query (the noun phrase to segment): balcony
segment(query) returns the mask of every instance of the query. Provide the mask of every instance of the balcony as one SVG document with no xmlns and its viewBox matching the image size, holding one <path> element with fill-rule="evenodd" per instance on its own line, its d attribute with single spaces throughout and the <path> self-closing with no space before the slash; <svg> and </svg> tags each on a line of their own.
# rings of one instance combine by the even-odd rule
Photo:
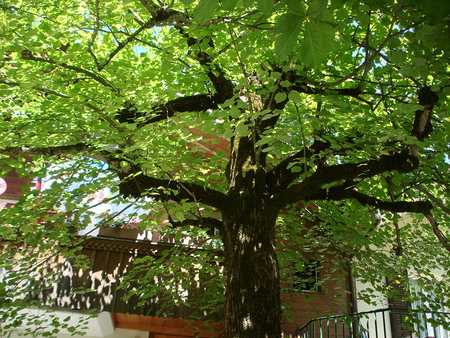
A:
<svg viewBox="0 0 450 338">
<path fill-rule="evenodd" d="M 425 312 L 407 309 L 397 309 L 389 308 L 365 312 L 355 313 L 346 315 L 325 317 L 311 320 L 298 330 L 298 337 L 301 338 L 397 338 L 448 338 L 450 330 L 450 313 L 446 312 Z"/>
</svg>

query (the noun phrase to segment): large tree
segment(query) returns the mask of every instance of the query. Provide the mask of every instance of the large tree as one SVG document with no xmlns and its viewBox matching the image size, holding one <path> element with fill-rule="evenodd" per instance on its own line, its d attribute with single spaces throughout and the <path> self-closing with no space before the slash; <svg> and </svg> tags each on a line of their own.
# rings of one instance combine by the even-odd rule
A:
<svg viewBox="0 0 450 338">
<path fill-rule="evenodd" d="M 449 253 L 446 198 L 449 186 L 448 159 L 450 132 L 447 109 L 449 88 L 450 26 L 450 6 L 447 1 L 429 2 L 420 0 L 384 1 L 207 0 L 29 1 L 2 3 L 0 88 L 2 113 L 0 122 L 2 162 L 38 170 L 69 160 L 71 169 L 90 158 L 108 165 L 84 167 L 82 180 L 98 177 L 96 185 L 116 187 L 121 196 L 150 204 L 160 201 L 173 224 L 217 227 L 223 244 L 226 282 L 224 337 L 281 337 L 281 316 L 279 262 L 275 248 L 277 231 L 294 231 L 281 222 L 292 204 L 313 205 L 314 218 L 331 232 L 335 242 L 342 250 L 358 247 L 356 237 L 368 242 L 380 234 L 394 243 L 399 256 L 410 250 L 409 244 L 418 237 L 402 237 L 398 226 L 391 232 L 369 219 L 378 210 L 395 225 L 395 212 L 423 215 L 431 224 L 425 226 L 436 238 L 427 241 Z M 42 210 L 60 203 L 80 212 L 84 209 L 65 194 L 39 197 Z M 22 234 L 30 234 L 31 215 L 23 223 Z M 230 151 L 216 151 L 224 139 Z M 298 208 L 307 217 L 311 217 L 311 208 Z M 74 195 L 89 192 L 87 188 L 69 192 Z"/>
</svg>

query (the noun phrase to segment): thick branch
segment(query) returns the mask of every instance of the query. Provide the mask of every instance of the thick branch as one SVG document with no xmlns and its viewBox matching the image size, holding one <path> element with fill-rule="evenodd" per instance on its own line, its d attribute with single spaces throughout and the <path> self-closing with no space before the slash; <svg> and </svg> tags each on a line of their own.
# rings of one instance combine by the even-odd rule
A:
<svg viewBox="0 0 450 338">
<path fill-rule="evenodd" d="M 295 83 L 295 85 L 291 87 L 291 89 L 303 93 L 314 95 L 335 95 L 350 96 L 358 99 L 362 91 L 358 88 L 342 88 L 334 89 L 319 87 L 313 87 L 305 83 L 300 81 Z"/>
<path fill-rule="evenodd" d="M 352 198 L 357 200 L 361 205 L 365 206 L 369 205 L 381 210 L 396 212 L 418 213 L 423 215 L 429 221 L 435 235 L 444 248 L 450 253 L 450 242 L 439 228 L 437 223 L 431 213 L 433 206 L 429 201 L 422 201 L 408 202 L 404 201 L 394 202 L 389 202 L 378 199 L 371 196 L 360 193 L 352 189 L 348 189 L 344 186 L 336 187 L 328 189 L 323 189 L 315 194 L 308 197 L 308 200 L 333 200 L 337 201 Z"/>
<path fill-rule="evenodd" d="M 51 90 L 43 87 L 33 86 L 32 89 L 33 89 L 40 92 L 45 94 L 49 94 L 57 96 L 63 98 L 70 98 L 68 95 Z M 21 85 L 21 83 L 9 81 L 0 80 L 0 84 L 3 84 L 12 87 L 20 87 Z"/>
<path fill-rule="evenodd" d="M 294 185 L 282 191 L 273 197 L 272 202 L 277 208 L 283 207 L 301 200 L 306 200 L 308 196 L 315 195 L 324 185 L 342 181 L 351 181 L 355 179 L 363 179 L 377 175 L 388 171 L 409 172 L 417 168 L 418 162 L 416 158 L 412 156 L 404 154 L 395 154 L 387 156 L 383 155 L 377 160 L 370 160 L 365 162 L 355 163 L 350 163 L 319 168 L 315 173 L 308 177 L 302 182 Z"/>
<path fill-rule="evenodd" d="M 107 121 L 110 125 L 112 128 L 116 128 L 120 131 L 122 131 L 118 125 L 116 121 L 114 121 L 106 114 L 100 109 L 96 107 L 92 104 L 86 101 L 84 101 L 80 103 L 97 113 L 101 115 L 101 117 Z M 32 89 L 45 94 L 48 95 L 52 95 L 57 96 L 61 98 L 68 99 L 73 99 L 73 98 L 65 94 L 48 89 L 43 87 L 33 86 Z M 12 87 L 20 87 L 22 83 L 8 81 L 0 80 L 0 84 L 3 84 Z"/>
<path fill-rule="evenodd" d="M 420 89 L 418 94 L 419 100 L 420 105 L 424 106 L 423 110 L 417 110 L 415 113 L 415 117 L 412 130 L 411 135 L 416 137 L 418 141 L 422 141 L 428 137 L 432 130 L 431 122 L 430 122 L 432 110 L 435 104 L 438 102 L 439 98 L 437 94 L 433 92 L 430 88 L 426 86 Z M 418 157 L 419 147 L 414 144 L 410 146 L 410 153 L 414 156 Z"/>
<path fill-rule="evenodd" d="M 219 231 L 223 229 L 223 223 L 219 219 L 208 217 L 202 218 L 204 217 L 197 219 L 186 219 L 182 221 L 178 221 L 172 220 L 170 222 L 171 226 L 176 227 L 189 225 L 198 226 L 209 229 L 215 228 L 219 229 Z"/>
<path fill-rule="evenodd" d="M 266 181 L 268 188 L 270 194 L 275 194 L 286 188 L 295 180 L 300 176 L 305 174 L 305 170 L 308 170 L 309 167 L 298 163 L 299 160 L 308 161 L 313 155 L 318 154 L 322 151 L 330 147 L 331 144 L 316 140 L 313 145 L 307 148 L 306 147 L 295 154 L 285 159 L 266 174 Z M 291 169 L 294 167 L 303 169 L 302 170 L 294 171 Z"/>
<path fill-rule="evenodd" d="M 345 185 L 334 187 L 327 189 L 322 189 L 315 193 L 306 196 L 307 200 L 331 200 L 338 201 L 348 199 L 356 199 L 362 206 L 372 206 L 380 210 L 396 212 L 421 213 L 419 214 L 429 213 L 433 206 L 429 201 L 418 201 L 410 202 L 404 201 L 392 202 L 384 201 L 368 195 L 360 193 L 353 189 L 349 188 Z"/>
<path fill-rule="evenodd" d="M 173 117 L 176 113 L 189 112 L 195 112 L 206 111 L 210 109 L 217 109 L 219 104 L 225 102 L 218 99 L 216 94 L 212 95 L 204 94 L 190 96 L 180 97 L 162 104 L 153 107 L 150 112 L 139 112 L 131 105 L 127 108 L 122 109 L 118 111 L 117 116 L 118 121 L 122 123 L 136 123 L 135 120 L 141 117 L 148 117 L 138 125 L 142 126 L 153 123 Z"/>
<path fill-rule="evenodd" d="M 413 186 L 413 188 L 418 190 L 423 193 L 434 203 L 443 211 L 449 215 L 450 215 L 450 208 L 446 207 L 442 202 L 441 200 L 437 198 L 426 189 L 420 186 Z"/>
<path fill-rule="evenodd" d="M 117 173 L 122 181 L 119 185 L 121 194 L 125 196 L 130 196 L 138 198 L 147 197 L 151 197 L 160 200 L 175 200 L 173 201 L 187 200 L 204 204 L 211 206 L 219 210 L 227 204 L 227 197 L 218 191 L 192 183 L 172 180 L 158 179 L 144 175 L 141 169 L 137 166 L 132 164 L 126 159 L 117 158 L 113 153 L 101 150 L 100 151 L 85 144 L 80 143 L 75 145 L 40 148 L 12 148 L 0 149 L 0 154 L 16 157 L 30 157 L 34 155 L 55 156 L 62 156 L 76 153 L 82 155 L 96 159 L 109 164 L 111 170 Z M 123 162 L 129 163 L 123 167 Z"/>
<path fill-rule="evenodd" d="M 207 72 L 206 73 L 213 85 L 215 89 L 216 93 L 215 95 L 219 101 L 224 102 L 234 96 L 234 86 L 232 82 L 225 77 L 225 72 L 217 64 L 213 64 L 212 61 L 213 57 L 205 52 L 201 50 L 200 46 L 202 41 L 192 37 L 188 35 L 180 25 L 176 25 L 177 29 L 183 37 L 187 39 L 187 43 L 189 47 L 193 46 L 197 46 L 199 49 L 196 54 L 196 59 L 199 63 L 201 65 L 207 68 Z M 212 37 L 208 37 L 208 43 L 210 47 L 214 47 L 214 44 L 211 38 Z"/>
<path fill-rule="evenodd" d="M 107 154 L 102 151 L 97 151 L 91 147 L 83 143 L 79 143 L 77 144 L 69 145 L 65 146 L 45 147 L 40 148 L 24 147 L 11 147 L 3 149 L 0 149 L 0 154 L 2 154 L 14 157 L 31 157 L 36 155 L 41 156 L 61 156 L 75 153 L 80 154 L 85 154 L 85 155 L 103 162 L 107 162 Z"/>
<path fill-rule="evenodd" d="M 191 202 L 200 203 L 216 208 L 220 210 L 228 204 L 227 197 L 222 193 L 213 189 L 202 186 L 194 183 L 184 182 L 168 179 L 160 179 L 147 176 L 142 173 L 141 169 L 137 166 L 130 164 L 128 166 L 122 167 L 117 159 L 109 162 L 112 169 L 118 174 L 122 181 L 119 185 L 120 191 L 124 196 L 131 196 L 136 198 L 149 197 L 163 201 L 169 200 L 176 201 L 187 200 Z"/>
</svg>

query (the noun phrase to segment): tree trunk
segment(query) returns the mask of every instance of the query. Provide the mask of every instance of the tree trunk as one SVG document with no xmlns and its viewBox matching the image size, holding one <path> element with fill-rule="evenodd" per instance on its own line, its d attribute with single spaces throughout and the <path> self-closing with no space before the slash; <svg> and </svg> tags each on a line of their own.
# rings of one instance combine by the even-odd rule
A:
<svg viewBox="0 0 450 338">
<path fill-rule="evenodd" d="M 225 338 L 281 338 L 281 306 L 278 262 L 275 250 L 275 230 L 276 212 L 267 212 L 263 207 L 247 206 L 241 201 L 232 204 L 242 206 L 223 213 L 224 231 L 222 235 L 225 245 L 227 284 L 225 306 Z"/>
</svg>

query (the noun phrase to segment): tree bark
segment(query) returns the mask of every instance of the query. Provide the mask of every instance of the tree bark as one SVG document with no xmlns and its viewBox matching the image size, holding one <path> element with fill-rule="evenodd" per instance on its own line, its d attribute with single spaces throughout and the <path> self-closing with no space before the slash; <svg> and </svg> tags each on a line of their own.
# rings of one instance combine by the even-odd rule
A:
<svg viewBox="0 0 450 338">
<path fill-rule="evenodd" d="M 227 285 L 225 304 L 225 338 L 281 338 L 281 311 L 279 267 L 275 249 L 275 229 L 276 213 L 265 210 L 263 206 L 254 205 L 251 198 L 240 198 L 233 204 L 236 208 L 224 211 L 223 215 L 224 231 L 222 235 L 225 246 L 225 253 Z"/>
</svg>

